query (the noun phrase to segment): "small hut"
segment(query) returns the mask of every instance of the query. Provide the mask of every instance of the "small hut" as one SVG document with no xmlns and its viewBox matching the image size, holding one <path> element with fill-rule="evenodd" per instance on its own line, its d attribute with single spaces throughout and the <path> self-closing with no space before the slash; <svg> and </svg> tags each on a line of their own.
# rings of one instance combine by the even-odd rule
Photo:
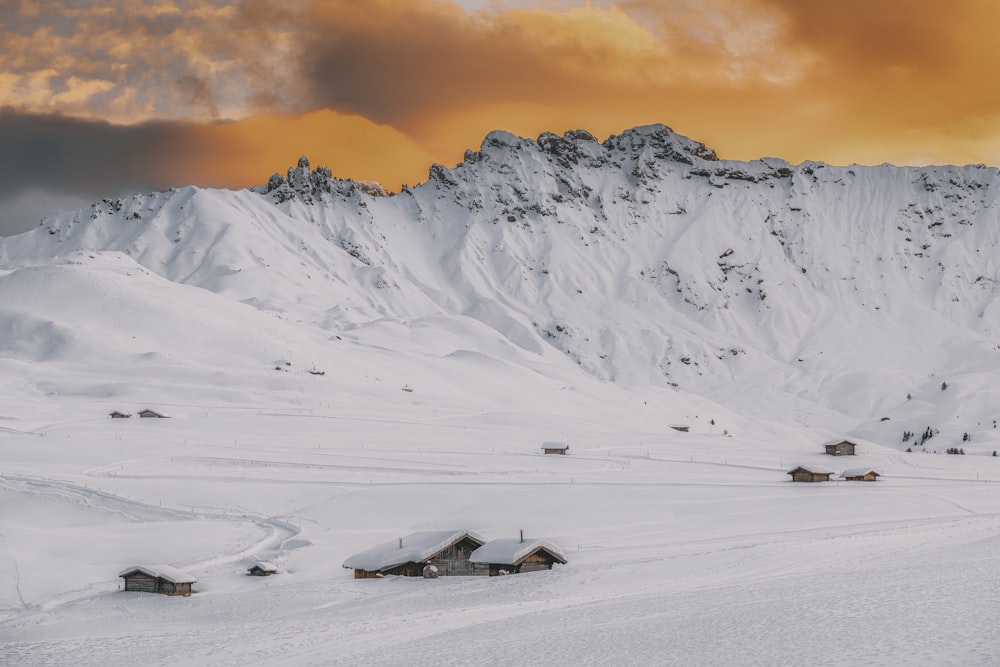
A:
<svg viewBox="0 0 1000 667">
<path fill-rule="evenodd" d="M 545 442 L 542 444 L 543 454 L 554 454 L 565 455 L 568 453 L 569 445 L 564 442 L 556 442 Z"/>
<path fill-rule="evenodd" d="M 869 468 L 859 467 L 857 468 L 851 468 L 843 471 L 840 476 L 843 479 L 847 481 L 859 481 L 872 482 L 876 481 L 880 474 Z"/>
<path fill-rule="evenodd" d="M 259 561 L 249 568 L 248 569 L 248 575 L 253 576 L 269 576 L 277 573 L 277 566 L 271 562 Z"/>
<path fill-rule="evenodd" d="M 551 542 L 539 539 L 527 539 L 522 538 L 504 538 L 491 541 L 479 548 L 470 555 L 470 562 L 477 568 L 484 568 L 490 576 L 531 572 L 551 569 L 554 563 L 566 564 L 566 560 L 561 549 Z"/>
<path fill-rule="evenodd" d="M 841 439 L 835 439 L 824 443 L 825 453 L 829 455 L 837 456 L 848 455 L 855 455 L 855 450 L 856 444 L 850 441 Z"/>
<path fill-rule="evenodd" d="M 116 410 L 110 413 L 108 417 L 115 419 L 123 419 L 130 418 L 132 414 Z"/>
<path fill-rule="evenodd" d="M 678 423 L 679 424 L 669 424 L 668 427 L 674 430 L 681 432 L 689 432 L 690 426 L 686 424 L 682 424 Z"/>
<path fill-rule="evenodd" d="M 150 409 L 142 409 L 138 414 L 140 418 L 167 418 L 166 415 L 162 414 Z"/>
<path fill-rule="evenodd" d="M 125 584 L 124 591 L 134 591 L 163 594 L 173 596 L 188 596 L 192 593 L 191 586 L 197 581 L 195 577 L 177 568 L 162 564 L 155 564 L 146 566 L 131 566 L 121 571 L 118 576 L 124 578 Z"/>
<path fill-rule="evenodd" d="M 353 569 L 355 579 L 376 578 L 388 575 L 418 577 L 423 576 L 426 565 L 434 566 L 439 576 L 458 576 L 478 574 L 468 560 L 471 553 L 487 542 L 487 538 L 476 532 L 463 530 L 446 531 L 421 531 L 377 546 L 349 557 L 343 564 L 344 568 Z"/>
<path fill-rule="evenodd" d="M 834 471 L 821 466 L 798 466 L 785 473 L 792 476 L 792 482 L 825 482 L 829 480 Z"/>
</svg>

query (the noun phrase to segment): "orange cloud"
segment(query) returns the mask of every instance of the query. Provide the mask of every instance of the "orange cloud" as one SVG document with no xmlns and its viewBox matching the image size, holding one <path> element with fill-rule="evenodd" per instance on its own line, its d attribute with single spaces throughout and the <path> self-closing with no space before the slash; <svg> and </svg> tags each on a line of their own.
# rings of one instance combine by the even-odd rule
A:
<svg viewBox="0 0 1000 667">
<path fill-rule="evenodd" d="M 233 188 L 265 183 L 270 174 L 295 165 L 300 155 L 308 155 L 312 164 L 330 167 L 334 174 L 359 180 L 377 181 L 394 190 L 404 183 L 413 184 L 426 178 L 433 157 L 397 130 L 354 115 L 341 114 L 330 110 L 321 110 L 300 115 L 263 116 L 225 123 L 190 126 L 187 143 L 195 152 L 174 153 L 164 166 L 163 177 L 179 183 L 185 178 L 196 183 Z"/>
</svg>

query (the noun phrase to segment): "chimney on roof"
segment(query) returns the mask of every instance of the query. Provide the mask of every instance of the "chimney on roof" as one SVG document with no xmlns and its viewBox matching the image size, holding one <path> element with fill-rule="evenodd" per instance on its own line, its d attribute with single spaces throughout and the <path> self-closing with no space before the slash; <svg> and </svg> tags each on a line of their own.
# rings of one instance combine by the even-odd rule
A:
<svg viewBox="0 0 1000 667">
<path fill-rule="evenodd" d="M 402 537 L 399 537 L 399 548 L 402 549 L 403 547 L 403 541 Z"/>
<path fill-rule="evenodd" d="M 520 542 L 523 543 L 524 541 L 523 529 L 521 529 L 520 532 Z"/>
</svg>

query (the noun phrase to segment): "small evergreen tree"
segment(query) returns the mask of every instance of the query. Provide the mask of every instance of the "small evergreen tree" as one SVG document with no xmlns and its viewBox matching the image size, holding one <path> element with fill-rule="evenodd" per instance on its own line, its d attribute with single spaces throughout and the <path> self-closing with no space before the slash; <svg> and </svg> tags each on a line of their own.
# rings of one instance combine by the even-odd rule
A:
<svg viewBox="0 0 1000 667">
<path fill-rule="evenodd" d="M 948 388 L 948 384 L 946 382 L 942 382 L 941 387 L 942 392 Z"/>
</svg>

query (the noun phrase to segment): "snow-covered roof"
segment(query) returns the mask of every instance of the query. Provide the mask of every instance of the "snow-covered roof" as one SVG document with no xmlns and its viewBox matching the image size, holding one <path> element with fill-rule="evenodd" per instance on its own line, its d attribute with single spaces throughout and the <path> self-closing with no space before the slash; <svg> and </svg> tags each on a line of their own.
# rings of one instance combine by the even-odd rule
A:
<svg viewBox="0 0 1000 667">
<path fill-rule="evenodd" d="M 343 567 L 371 571 L 380 571 L 409 562 L 422 562 L 467 536 L 482 544 L 486 543 L 488 538 L 474 531 L 460 530 L 426 531 L 417 532 L 396 540 L 382 544 L 351 556 L 343 562 Z"/>
<path fill-rule="evenodd" d="M 144 565 L 131 566 L 121 571 L 118 576 L 121 577 L 138 572 L 151 577 L 163 579 L 174 584 L 190 583 L 194 583 L 198 580 L 192 575 L 172 566 L 164 564 Z"/>
<path fill-rule="evenodd" d="M 790 474 L 795 471 L 801 469 L 811 473 L 830 474 L 834 474 L 836 471 L 821 465 L 798 465 L 788 470 L 786 474 Z"/>
<path fill-rule="evenodd" d="M 258 561 L 247 570 L 252 570 L 256 568 L 261 570 L 265 572 L 277 572 L 277 566 L 272 563 L 264 561 Z"/>
<path fill-rule="evenodd" d="M 523 541 L 517 538 L 501 538 L 489 542 L 475 550 L 470 557 L 470 562 L 492 564 L 515 565 L 531 554 L 539 549 L 544 549 L 554 556 L 558 562 L 565 563 L 566 559 L 560 547 L 549 541 L 540 539 L 527 539 Z"/>
<path fill-rule="evenodd" d="M 542 448 L 569 448 L 569 444 L 565 442 L 559 441 L 548 441 L 542 443 Z"/>
<path fill-rule="evenodd" d="M 844 470 L 839 476 L 844 478 L 849 477 L 865 476 L 870 473 L 874 473 L 876 475 L 880 475 L 870 467 L 855 467 Z"/>
<path fill-rule="evenodd" d="M 840 444 L 845 442 L 851 444 L 857 444 L 853 441 L 849 440 L 845 438 L 835 438 L 824 442 L 822 446 L 827 446 Z"/>
</svg>

